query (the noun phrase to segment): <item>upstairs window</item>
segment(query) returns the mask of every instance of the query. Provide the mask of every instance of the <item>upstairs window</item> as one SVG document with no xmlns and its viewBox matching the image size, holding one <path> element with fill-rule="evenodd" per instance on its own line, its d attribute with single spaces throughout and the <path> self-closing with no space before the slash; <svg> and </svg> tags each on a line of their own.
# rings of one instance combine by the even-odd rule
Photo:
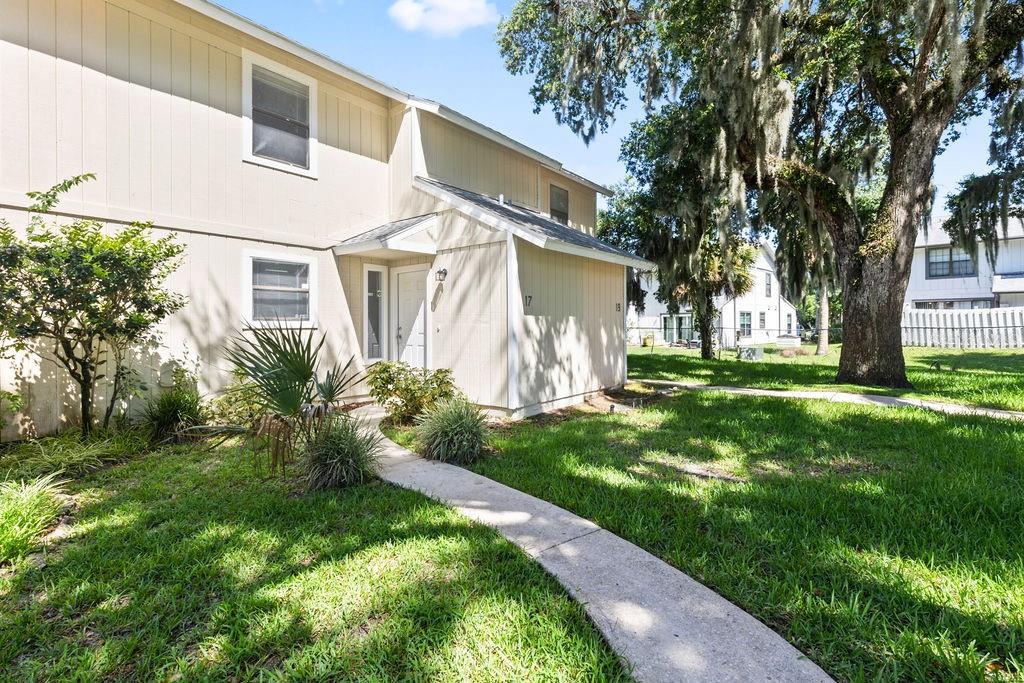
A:
<svg viewBox="0 0 1024 683">
<path fill-rule="evenodd" d="M 313 258 L 278 256 L 271 254 L 252 254 L 246 256 L 248 291 L 248 320 L 255 324 L 277 322 L 306 325 L 313 323 L 315 306 L 315 272 Z"/>
<path fill-rule="evenodd" d="M 313 177 L 316 170 L 316 81 L 305 75 L 267 61 L 250 53 L 246 53 L 244 76 L 244 98 L 246 119 L 245 157 L 247 161 Z"/>
<path fill-rule="evenodd" d="M 770 298 L 772 295 L 772 277 L 771 273 L 765 273 L 765 296 Z"/>
<path fill-rule="evenodd" d="M 927 278 L 968 277 L 976 276 L 976 270 L 973 262 L 968 254 L 958 247 L 937 247 L 926 250 L 927 266 Z"/>
<path fill-rule="evenodd" d="M 550 215 L 552 219 L 564 225 L 568 225 L 569 221 L 569 195 L 568 191 L 554 185 L 550 185 Z"/>
</svg>

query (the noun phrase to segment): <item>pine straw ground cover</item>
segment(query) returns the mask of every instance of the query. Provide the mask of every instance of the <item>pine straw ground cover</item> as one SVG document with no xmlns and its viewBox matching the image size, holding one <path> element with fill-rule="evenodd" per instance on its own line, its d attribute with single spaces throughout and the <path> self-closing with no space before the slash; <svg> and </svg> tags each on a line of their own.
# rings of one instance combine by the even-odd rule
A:
<svg viewBox="0 0 1024 683">
<path fill-rule="evenodd" d="M 782 349 L 766 348 L 764 361 L 737 361 L 735 352 L 723 349 L 720 359 L 706 361 L 700 360 L 698 351 L 667 347 L 649 348 L 631 347 L 629 354 L 629 374 L 632 379 L 654 379 L 708 384 L 791 390 L 843 391 L 897 395 L 1010 410 L 1024 411 L 1024 349 L 999 350 L 989 349 L 968 350 L 921 348 L 904 349 L 909 380 L 914 384 L 914 389 L 903 391 L 834 384 L 841 346 L 833 345 L 828 356 L 813 356 L 813 347 L 804 347 L 810 354 L 787 357 Z"/>
<path fill-rule="evenodd" d="M 521 552 L 492 532 L 417 494 L 377 482 L 340 491 L 303 495 L 297 482 L 255 479 L 246 457 L 230 446 L 211 452 L 177 446 L 96 473 L 68 486 L 78 503 L 71 538 L 49 550 L 44 566 L 25 562 L 0 571 L 0 680 L 588 680 L 626 679 L 622 667 L 576 603 Z"/>
<path fill-rule="evenodd" d="M 1024 431 L 1019 424 L 983 418 L 951 417 L 916 409 L 892 409 L 730 395 L 714 392 L 687 392 L 628 414 L 580 414 L 526 422 L 500 430 L 492 441 L 494 452 L 471 466 L 476 472 L 564 507 L 635 543 L 701 581 L 768 624 L 840 680 L 1024 680 Z M 410 433 L 394 433 L 395 438 L 408 442 Z"/>
</svg>

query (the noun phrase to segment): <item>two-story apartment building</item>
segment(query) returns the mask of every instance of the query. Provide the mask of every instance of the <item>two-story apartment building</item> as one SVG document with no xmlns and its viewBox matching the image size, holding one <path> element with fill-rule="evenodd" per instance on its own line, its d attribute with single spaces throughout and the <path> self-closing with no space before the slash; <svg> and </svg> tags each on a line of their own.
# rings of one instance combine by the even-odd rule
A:
<svg viewBox="0 0 1024 683">
<path fill-rule="evenodd" d="M 1010 223 L 1008 233 L 1000 241 L 995 267 L 991 265 L 985 255 L 983 246 L 979 244 L 977 264 L 963 249 L 952 245 L 949 236 L 937 226 L 918 235 L 909 283 L 905 299 L 905 308 L 941 310 L 960 309 L 982 309 L 1008 307 L 1024 307 L 1024 225 L 1015 220 Z"/>
<path fill-rule="evenodd" d="M 770 344 L 785 339 L 795 342 L 799 332 L 798 316 L 795 307 L 783 297 L 777 273 L 774 254 L 769 244 L 761 243 L 752 269 L 753 285 L 750 291 L 738 297 L 716 296 L 717 319 L 716 324 L 717 342 L 720 346 L 730 348 L 740 344 Z M 674 344 L 696 342 L 700 337 L 694 325 L 693 314 L 686 305 L 676 313 L 669 313 L 667 305 L 656 299 L 657 283 L 653 281 L 654 275 L 648 275 L 644 311 L 641 315 L 631 305 L 627 324 L 630 343 L 639 344 L 645 338 L 652 337 L 657 344 Z"/>
<path fill-rule="evenodd" d="M 559 162 L 440 104 L 415 98 L 203 0 L 0 0 L 0 215 L 16 228 L 28 223 L 26 194 L 82 172 L 95 172 L 97 180 L 77 188 L 57 208 L 62 215 L 100 220 L 112 229 L 134 220 L 152 221 L 157 234 L 172 232 L 188 251 L 171 284 L 190 302 L 163 327 L 158 344 L 137 360 L 140 368 L 165 381 L 172 362 L 194 363 L 205 389 L 214 392 L 230 379 L 222 346 L 238 330 L 279 318 L 324 332 L 330 354 L 343 362 L 354 354 L 364 367 L 380 359 L 400 359 L 418 366 L 452 368 L 457 383 L 476 403 L 514 417 L 576 402 L 589 393 L 621 384 L 625 378 L 625 268 L 650 265 L 595 239 L 596 195 L 608 190 L 563 168 Z M 24 356 L 0 366 L 0 382 L 28 399 L 11 437 L 28 431 L 47 432 L 59 427 L 75 402 L 69 383 L 40 358 Z"/>
</svg>

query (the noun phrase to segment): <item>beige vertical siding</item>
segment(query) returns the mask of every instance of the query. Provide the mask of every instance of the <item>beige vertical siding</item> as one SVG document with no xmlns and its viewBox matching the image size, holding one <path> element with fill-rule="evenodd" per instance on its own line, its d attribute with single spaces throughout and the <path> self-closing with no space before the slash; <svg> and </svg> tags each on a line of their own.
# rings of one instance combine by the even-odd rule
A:
<svg viewBox="0 0 1024 683">
<path fill-rule="evenodd" d="M 428 176 L 460 187 L 492 196 L 503 194 L 511 201 L 527 206 L 537 206 L 537 177 L 539 166 L 535 161 L 442 119 L 427 112 L 420 112 L 420 123 L 424 159 Z"/>
<path fill-rule="evenodd" d="M 317 264 L 316 288 L 318 332 L 326 335 L 325 362 L 344 361 L 360 352 L 345 290 L 342 285 L 336 260 L 329 251 L 269 245 L 254 241 L 194 233 L 175 233 L 176 239 L 186 247 L 187 257 L 168 282 L 170 288 L 189 297 L 187 306 L 160 326 L 152 343 L 139 349 L 131 363 L 151 388 L 167 384 L 175 366 L 182 366 L 197 373 L 203 391 L 213 395 L 230 381 L 230 367 L 224 358 L 224 346 L 242 327 L 247 293 L 244 288 L 243 259 L 246 251 L 266 252 L 288 256 L 314 257 Z M 50 433 L 78 420 L 75 385 L 55 363 L 33 355 L 0 363 L 0 387 L 20 391 L 27 401 L 26 409 L 0 436 L 5 440 Z M 27 223 L 27 216 L 23 211 L 0 210 L 0 216 L 19 230 Z M 102 387 L 99 401 L 101 410 L 109 387 Z M 129 410 L 138 411 L 142 402 L 137 400 Z M 155 229 L 156 238 L 169 232 Z"/>
<path fill-rule="evenodd" d="M 540 171 L 540 211 L 546 214 L 550 212 L 550 186 L 553 184 L 569 192 L 569 224 L 573 227 L 589 234 L 594 234 L 596 227 L 596 195 L 595 191 L 573 180 L 542 167 Z"/>
<path fill-rule="evenodd" d="M 442 251 L 435 258 L 434 269 L 448 269 L 448 278 L 443 284 L 431 282 L 428 288 L 428 303 L 432 317 L 430 334 L 432 366 L 452 369 L 457 385 L 475 402 L 481 405 L 499 408 L 507 407 L 508 384 L 507 301 L 505 243 L 501 241 Z"/>
<path fill-rule="evenodd" d="M 621 385 L 625 380 L 623 292 L 624 267 L 603 262 L 540 249 L 517 239 L 516 244 L 524 314 L 517 342 L 520 356 L 519 381 L 520 404 L 525 407 Z"/>
<path fill-rule="evenodd" d="M 175 228 L 196 226 L 206 232 L 252 235 L 299 244 L 347 235 L 386 221 L 389 216 L 388 163 L 392 142 L 385 98 L 214 23 L 169 2 L 125 0 L 0 0 L 0 204 L 24 206 L 24 192 L 47 188 L 68 176 L 92 170 L 99 180 L 69 196 L 69 208 L 86 201 L 90 214 L 113 218 L 112 210 L 128 211 Z M 242 50 L 253 50 L 288 67 L 300 69 L 318 78 L 319 180 L 242 162 Z"/>
<path fill-rule="evenodd" d="M 494 197 L 504 194 L 508 200 L 524 206 L 536 208 L 545 214 L 549 212 L 550 184 L 555 184 L 569 192 L 570 206 L 570 225 L 585 232 L 593 233 L 596 225 L 596 191 L 541 165 L 536 161 L 455 125 L 431 113 L 420 112 L 421 137 L 426 174 L 433 178 L 467 189 Z"/>
</svg>

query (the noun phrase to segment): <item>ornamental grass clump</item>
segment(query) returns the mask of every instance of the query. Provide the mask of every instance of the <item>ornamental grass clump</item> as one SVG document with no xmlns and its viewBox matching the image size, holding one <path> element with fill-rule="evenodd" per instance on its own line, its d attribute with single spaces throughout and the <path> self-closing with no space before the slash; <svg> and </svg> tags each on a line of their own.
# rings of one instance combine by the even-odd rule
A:
<svg viewBox="0 0 1024 683">
<path fill-rule="evenodd" d="M 477 407 L 464 398 L 455 398 L 441 401 L 416 419 L 417 436 L 423 455 L 430 459 L 457 464 L 470 464 L 480 456 L 486 443 L 488 433 L 484 416 Z"/>
<path fill-rule="evenodd" d="M 200 393 L 194 386 L 177 385 L 149 402 L 143 416 L 143 423 L 149 433 L 150 441 L 153 445 L 178 444 L 196 440 L 198 436 L 192 430 L 204 424 L 206 414 Z"/>
<path fill-rule="evenodd" d="M 57 480 L 57 474 L 51 474 L 28 481 L 0 481 L 0 565 L 12 563 L 28 554 L 32 549 L 40 535 L 56 518 L 62 509 L 61 490 L 62 482 Z"/>
<path fill-rule="evenodd" d="M 307 486 L 310 491 L 339 488 L 365 483 L 374 477 L 374 459 L 381 449 L 383 439 L 376 430 L 347 415 L 334 414 L 320 420 L 306 442 L 302 463 Z"/>
</svg>

